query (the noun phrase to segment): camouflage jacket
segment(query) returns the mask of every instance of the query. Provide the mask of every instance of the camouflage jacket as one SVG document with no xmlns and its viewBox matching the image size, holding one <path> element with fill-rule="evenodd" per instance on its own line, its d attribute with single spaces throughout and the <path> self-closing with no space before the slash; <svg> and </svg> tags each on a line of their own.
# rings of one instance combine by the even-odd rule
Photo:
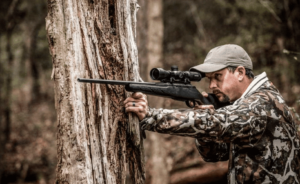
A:
<svg viewBox="0 0 300 184">
<path fill-rule="evenodd" d="M 144 130 L 196 138 L 196 145 L 204 160 L 213 162 L 218 161 L 229 160 L 228 183 L 253 183 L 257 184 L 262 183 L 282 183 L 289 184 L 300 183 L 300 159 L 299 140 L 292 115 L 279 92 L 269 81 L 265 72 L 254 79 L 240 99 L 236 100 L 234 104 L 215 110 L 203 110 L 181 109 L 174 110 L 160 109 L 151 109 L 148 115 L 141 122 L 141 128 Z"/>
</svg>

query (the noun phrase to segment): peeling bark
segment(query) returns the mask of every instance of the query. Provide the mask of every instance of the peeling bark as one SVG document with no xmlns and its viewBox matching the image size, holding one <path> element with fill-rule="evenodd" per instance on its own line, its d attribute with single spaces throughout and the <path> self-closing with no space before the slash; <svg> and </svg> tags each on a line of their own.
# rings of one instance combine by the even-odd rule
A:
<svg viewBox="0 0 300 184">
<path fill-rule="evenodd" d="M 58 128 L 57 139 L 58 148 L 57 183 L 99 183 L 114 184 L 125 183 L 125 163 L 128 162 L 133 183 L 144 183 L 144 169 L 142 145 L 137 118 L 130 115 L 128 119 L 123 112 L 123 102 L 129 94 L 125 94 L 124 87 L 107 85 L 83 84 L 77 82 L 77 78 L 99 78 L 106 79 L 139 81 L 138 73 L 137 50 L 134 37 L 135 27 L 135 16 L 137 9 L 137 2 L 133 0 L 122 1 L 112 0 L 48 0 L 48 14 L 46 20 L 46 28 L 48 32 L 49 47 L 53 62 L 53 70 L 52 75 L 55 85 L 55 99 L 57 114 L 57 124 Z"/>
</svg>

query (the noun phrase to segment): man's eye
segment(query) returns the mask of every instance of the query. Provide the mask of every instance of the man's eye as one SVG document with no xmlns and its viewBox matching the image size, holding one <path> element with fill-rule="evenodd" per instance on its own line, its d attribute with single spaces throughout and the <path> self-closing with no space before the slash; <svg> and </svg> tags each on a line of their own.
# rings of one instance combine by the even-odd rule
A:
<svg viewBox="0 0 300 184">
<path fill-rule="evenodd" d="M 222 74 L 216 74 L 215 77 L 216 79 L 220 79 L 221 75 Z"/>
</svg>

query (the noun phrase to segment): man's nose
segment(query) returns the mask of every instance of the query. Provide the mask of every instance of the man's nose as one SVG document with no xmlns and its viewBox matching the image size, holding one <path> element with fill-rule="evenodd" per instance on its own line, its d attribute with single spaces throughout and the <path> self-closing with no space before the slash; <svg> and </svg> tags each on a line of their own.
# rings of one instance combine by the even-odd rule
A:
<svg viewBox="0 0 300 184">
<path fill-rule="evenodd" d="M 213 89 L 217 87 L 216 83 L 214 81 L 210 81 L 210 83 L 209 88 L 212 89 Z"/>
</svg>

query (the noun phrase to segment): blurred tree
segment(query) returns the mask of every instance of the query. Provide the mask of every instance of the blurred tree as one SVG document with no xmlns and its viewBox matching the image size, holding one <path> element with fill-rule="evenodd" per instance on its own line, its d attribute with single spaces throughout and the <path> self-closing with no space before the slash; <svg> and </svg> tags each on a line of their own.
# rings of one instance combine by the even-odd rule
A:
<svg viewBox="0 0 300 184">
<path fill-rule="evenodd" d="M 12 52 L 12 34 L 15 27 L 18 22 L 18 14 L 15 13 L 18 4 L 18 0 L 12 1 L 0 1 L 0 23 L 2 26 L 0 27 L 1 43 L 5 43 L 0 46 L 0 53 L 1 57 L 0 62 L 0 118 L 0 183 L 1 181 L 5 163 L 3 158 L 5 151 L 5 144 L 9 141 L 10 137 L 11 129 L 11 103 L 12 81 L 12 73 L 13 67 L 12 69 L 14 59 Z"/>
<path fill-rule="evenodd" d="M 48 4 L 48 14 L 46 20 L 46 28 L 48 32 L 48 40 L 53 63 L 53 72 L 52 77 L 55 83 L 55 100 L 57 112 L 58 133 L 57 140 L 58 146 L 57 183 L 124 183 L 126 175 L 124 163 L 128 162 L 132 182 L 138 184 L 144 183 L 144 171 L 142 145 L 139 132 L 138 121 L 136 117 L 129 116 L 129 123 L 122 109 L 122 104 L 126 97 L 122 86 L 112 86 L 78 83 L 76 79 L 80 77 L 91 78 L 100 78 L 120 80 L 139 81 L 136 42 L 135 41 L 136 19 L 137 4 L 135 0 L 119 1 L 112 0 L 86 1 L 74 1 L 50 0 Z"/>
<path fill-rule="evenodd" d="M 50 182 L 53 175 L 53 168 L 51 164 L 55 162 L 55 158 L 51 151 L 56 146 L 51 144 L 53 143 L 54 124 L 51 123 L 54 109 L 51 99 L 53 99 L 52 90 L 48 90 L 50 85 L 45 82 L 48 74 L 47 67 L 42 71 L 43 75 L 37 76 L 28 75 L 30 66 L 26 54 L 30 52 L 34 61 L 33 65 L 40 65 L 49 62 L 49 51 L 47 49 L 45 32 L 43 27 L 46 7 L 46 2 L 34 1 L 4 0 L 0 2 L 0 22 L 2 26 L 0 28 L 0 37 L 1 41 L 0 48 L 1 52 L 0 73 L 0 141 L 1 145 L 0 150 L 0 183 L 12 183 L 16 182 L 21 183 L 31 181 L 42 181 L 47 180 Z M 32 84 L 37 82 L 42 83 L 43 93 L 45 98 L 36 99 L 34 105 L 30 105 L 30 100 L 35 91 L 27 90 L 32 89 Z M 25 44 L 30 40 L 36 40 L 30 45 L 34 45 L 39 41 L 38 46 L 31 49 L 25 49 Z M 35 27 L 35 31 L 32 35 L 28 30 L 32 28 L 31 26 L 36 23 L 39 18 L 39 26 Z M 37 53 L 41 54 L 42 58 L 36 57 Z M 47 50 L 45 54 L 41 50 Z"/>
<path fill-rule="evenodd" d="M 240 45 L 247 50 L 253 61 L 255 74 L 266 71 L 269 77 L 280 90 L 289 105 L 294 106 L 296 101 L 300 98 L 299 93 L 300 78 L 299 77 L 299 57 L 300 43 L 295 40 L 300 40 L 300 15 L 300 2 L 297 0 L 277 1 L 260 0 L 254 1 L 248 0 L 244 1 L 240 0 L 206 0 L 200 1 L 194 0 L 190 1 L 170 0 L 164 1 L 164 23 L 165 27 L 164 32 L 164 54 L 166 58 L 166 62 L 181 63 L 182 67 L 187 69 L 191 66 L 201 63 L 209 50 L 216 46 L 228 43 L 232 43 Z M 289 89 L 293 86 L 292 90 Z"/>
<path fill-rule="evenodd" d="M 25 25 L 21 27 L 24 32 L 25 36 L 24 43 L 23 42 L 24 51 L 23 58 L 26 69 L 28 71 L 28 75 L 26 75 L 25 80 L 29 83 L 31 87 L 30 92 L 31 95 L 29 104 L 31 105 L 39 101 L 42 97 L 41 80 L 43 69 L 42 64 L 45 62 L 40 62 L 40 60 L 45 60 L 49 61 L 49 54 L 43 54 L 42 58 L 37 55 L 43 53 L 37 49 L 42 49 L 37 46 L 38 43 L 39 31 L 44 28 L 45 24 L 46 8 L 47 10 L 46 3 L 42 3 L 38 0 L 32 0 L 31 3 L 23 3 L 24 8 L 28 12 L 24 19 Z"/>
<path fill-rule="evenodd" d="M 163 30 L 162 7 L 162 0 L 140 0 L 139 4 L 141 7 L 137 15 L 138 21 L 137 25 L 138 25 L 137 39 L 139 54 L 140 72 L 142 78 L 148 81 L 152 81 L 150 77 L 149 72 L 152 68 L 163 68 Z M 147 159 L 146 166 L 146 182 L 144 183 L 151 184 L 157 184 L 155 183 L 165 184 L 169 183 L 169 171 L 167 161 L 167 153 L 165 139 L 164 140 L 165 135 L 163 135 L 152 133 L 148 133 L 145 142 L 145 154 Z M 163 107 L 164 103 L 164 99 L 160 97 L 148 96 L 148 102 L 150 107 L 156 108 Z"/>
</svg>

